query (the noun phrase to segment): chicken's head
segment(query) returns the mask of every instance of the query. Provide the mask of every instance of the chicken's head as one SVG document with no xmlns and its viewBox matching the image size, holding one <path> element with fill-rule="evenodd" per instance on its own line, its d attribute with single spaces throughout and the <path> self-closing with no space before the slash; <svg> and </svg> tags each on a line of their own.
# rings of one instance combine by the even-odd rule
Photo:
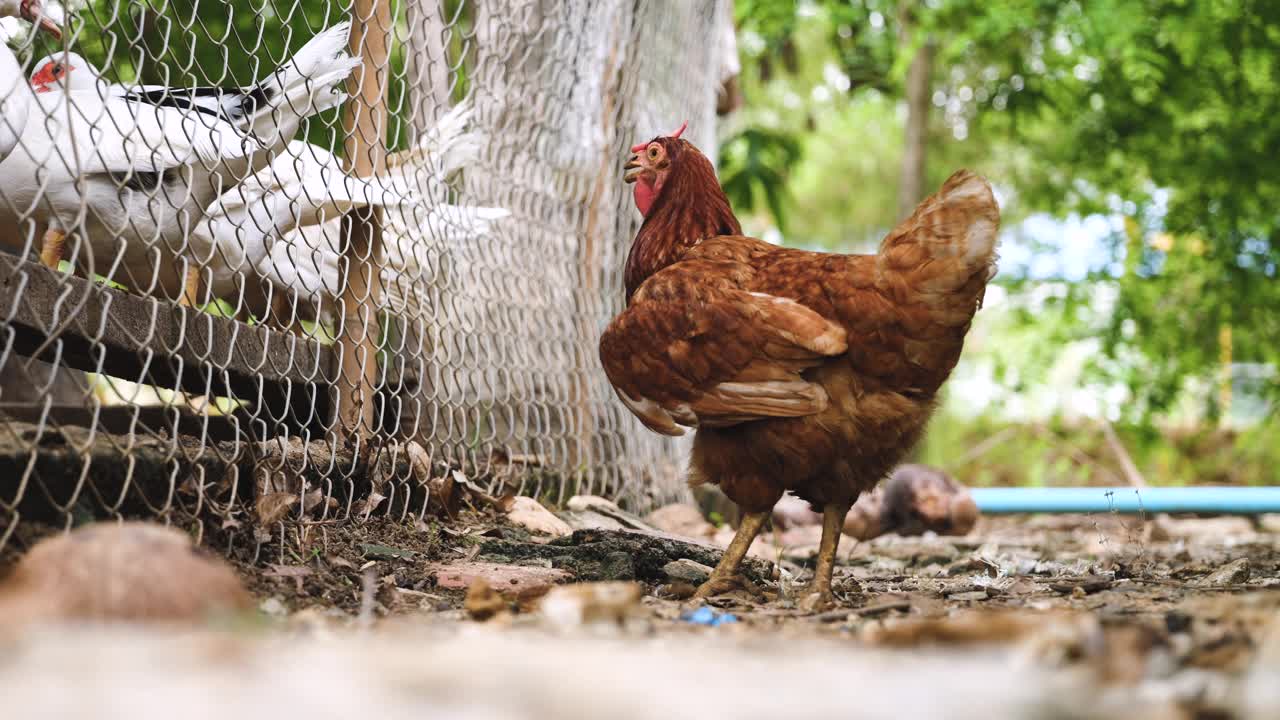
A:
<svg viewBox="0 0 1280 720">
<path fill-rule="evenodd" d="M 631 147 L 632 154 L 624 168 L 626 172 L 623 180 L 628 183 L 634 183 L 634 199 L 637 207 L 642 215 L 647 215 L 670 173 L 673 157 L 679 154 L 682 142 L 679 138 L 687 127 L 687 121 L 675 132 L 668 136 L 659 136 L 646 143 L 641 143 Z"/>
</svg>

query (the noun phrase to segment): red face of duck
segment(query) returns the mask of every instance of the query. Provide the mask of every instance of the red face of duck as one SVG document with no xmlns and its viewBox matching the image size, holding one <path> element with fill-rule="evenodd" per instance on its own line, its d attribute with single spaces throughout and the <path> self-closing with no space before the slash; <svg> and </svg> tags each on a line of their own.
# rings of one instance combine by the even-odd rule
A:
<svg viewBox="0 0 1280 720">
<path fill-rule="evenodd" d="M 39 93 L 47 92 L 61 85 L 65 76 L 76 68 L 68 62 L 57 60 L 49 60 L 37 69 L 31 77 L 30 82 L 33 89 Z"/>
</svg>

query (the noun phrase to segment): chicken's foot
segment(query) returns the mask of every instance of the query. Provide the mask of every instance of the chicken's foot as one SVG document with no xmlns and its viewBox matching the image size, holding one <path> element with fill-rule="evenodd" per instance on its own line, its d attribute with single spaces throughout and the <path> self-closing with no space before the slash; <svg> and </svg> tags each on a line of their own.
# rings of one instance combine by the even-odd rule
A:
<svg viewBox="0 0 1280 720">
<path fill-rule="evenodd" d="M 698 600 L 738 589 L 745 589 L 754 594 L 760 593 L 756 587 L 738 573 L 741 564 L 754 540 L 769 518 L 770 512 L 744 513 L 734 538 L 708 580 L 701 585 L 692 598 Z"/>
<path fill-rule="evenodd" d="M 837 551 L 841 536 L 844 520 L 850 508 L 850 504 L 826 504 L 823 511 L 823 529 L 817 559 L 813 581 L 798 603 L 801 609 L 808 612 L 817 612 L 831 608 L 835 603 L 832 587 L 832 581 Z"/>
<path fill-rule="evenodd" d="M 41 263 L 56 272 L 63 257 L 66 238 L 66 234 L 53 228 L 49 228 L 43 236 L 40 257 Z"/>
</svg>

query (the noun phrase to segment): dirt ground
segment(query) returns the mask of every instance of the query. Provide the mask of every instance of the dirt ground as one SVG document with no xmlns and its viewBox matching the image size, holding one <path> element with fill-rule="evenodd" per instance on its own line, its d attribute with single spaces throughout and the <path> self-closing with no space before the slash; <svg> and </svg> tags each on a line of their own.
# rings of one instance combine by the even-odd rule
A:
<svg viewBox="0 0 1280 720">
<path fill-rule="evenodd" d="M 713 542 L 727 535 L 678 538 L 606 511 L 560 514 L 574 532 L 560 537 L 519 526 L 494 511 L 467 511 L 449 521 L 373 520 L 341 526 L 296 527 L 262 545 L 215 533 L 207 542 L 232 547 L 231 558 L 270 621 L 248 628 L 193 632 L 54 629 L 11 641 L 0 666 L 0 687 L 17 708 L 42 709 L 42 671 L 85 680 L 80 692 L 62 696 L 63 712 L 22 717 L 68 717 L 108 702 L 112 716 L 149 717 L 157 681 L 180 703 L 183 693 L 220 698 L 215 710 L 202 706 L 183 716 L 310 717 L 520 717 L 831 717 L 1259 718 L 1274 717 L 1280 678 L 1280 524 L 1269 518 L 1165 518 L 1156 523 L 1110 515 L 986 518 L 966 537 L 883 537 L 867 542 L 844 541 L 836 584 L 840 607 L 817 615 L 801 613 L 791 601 L 810 573 L 817 528 L 766 534 L 752 550 L 758 561 L 749 568 L 766 596 L 734 595 L 712 601 L 709 624 L 691 621 L 687 587 L 670 576 L 673 561 L 715 564 Z M 574 583 L 637 582 L 639 599 L 588 593 L 546 588 Z M 493 588 L 467 591 L 477 573 Z"/>
</svg>

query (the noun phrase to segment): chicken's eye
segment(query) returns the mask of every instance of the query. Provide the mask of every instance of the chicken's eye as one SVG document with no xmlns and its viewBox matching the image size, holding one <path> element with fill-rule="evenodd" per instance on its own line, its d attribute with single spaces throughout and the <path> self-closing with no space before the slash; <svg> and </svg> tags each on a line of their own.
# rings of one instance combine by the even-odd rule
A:
<svg viewBox="0 0 1280 720">
<path fill-rule="evenodd" d="M 648 150 L 648 155 L 650 159 L 655 160 L 659 157 L 659 148 L 655 145 L 651 145 Z"/>
</svg>

